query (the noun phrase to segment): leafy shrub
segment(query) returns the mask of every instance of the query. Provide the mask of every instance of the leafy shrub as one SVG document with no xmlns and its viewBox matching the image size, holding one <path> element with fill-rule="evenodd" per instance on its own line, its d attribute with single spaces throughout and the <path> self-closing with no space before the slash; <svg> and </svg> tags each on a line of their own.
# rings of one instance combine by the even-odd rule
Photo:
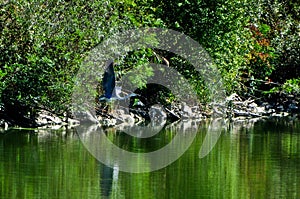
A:
<svg viewBox="0 0 300 199">
<path fill-rule="evenodd" d="M 252 69 L 256 78 L 262 79 L 269 78 L 275 82 L 283 83 L 288 79 L 297 78 L 300 74 L 299 68 L 300 62 L 300 48 L 299 44 L 300 36 L 299 32 L 300 28 L 299 14 L 300 10 L 300 5 L 294 1 L 280 0 L 276 0 L 271 3 L 266 0 L 257 4 L 257 9 L 253 11 L 252 17 L 251 19 L 253 23 L 257 25 L 257 30 L 253 31 L 252 32 L 255 37 L 257 45 L 254 54 L 258 55 L 256 61 L 251 64 Z"/>
<path fill-rule="evenodd" d="M 1 81 L 0 93 L 1 97 L 0 102 L 3 106 L 5 112 L 15 119 L 34 118 L 37 111 L 41 108 L 47 109 L 58 114 L 62 114 L 68 112 L 74 79 L 78 69 L 87 52 L 94 47 L 107 36 L 123 29 L 145 26 L 150 26 L 159 25 L 160 21 L 155 19 L 151 14 L 151 7 L 138 7 L 138 3 L 145 4 L 145 1 L 133 1 L 129 0 L 117 1 L 88 1 L 84 0 L 72 1 L 38 1 L 21 0 L 19 1 L 13 1 L 0 7 L 0 77 Z"/>
<path fill-rule="evenodd" d="M 135 0 L 120 0 L 97 1 L 86 0 L 68 1 L 56 0 L 52 1 L 32 0 L 14 0 L 0 6 L 0 108 L 16 119 L 21 118 L 33 118 L 41 107 L 59 114 L 68 112 L 75 75 L 82 61 L 90 50 L 109 36 L 120 31 L 135 28 L 153 26 L 170 28 L 184 33 L 200 43 L 211 56 L 222 75 L 228 94 L 234 92 L 245 93 L 261 89 L 265 80 L 281 83 L 287 92 L 298 92 L 298 85 L 300 57 L 299 35 L 300 21 L 300 6 L 297 0 L 275 0 L 271 3 L 267 0 L 258 1 L 208 0 Z M 145 66 L 146 62 L 153 60 L 153 52 L 147 48 L 139 51 L 131 52 L 123 59 L 118 60 L 116 69 L 120 75 L 133 68 L 140 69 L 140 75 L 134 78 L 134 83 L 140 87 L 145 85 L 144 73 L 149 76 L 153 73 Z M 185 60 L 170 53 L 162 52 L 162 55 L 170 61 L 170 65 L 186 77 L 194 87 L 200 98 L 207 102 L 208 91 L 200 74 Z"/>
<path fill-rule="evenodd" d="M 238 1 L 238 2 L 230 0 L 224 1 L 207 1 L 203 0 L 185 1 L 184 2 L 177 0 L 175 1 L 155 1 L 158 6 L 158 16 L 161 17 L 168 27 L 185 33 L 200 43 L 208 52 L 221 72 L 224 80 L 224 84 L 227 89 L 228 93 L 230 93 L 241 89 L 240 80 L 241 73 L 246 70 L 247 62 L 246 55 L 250 53 L 251 37 L 250 33 L 247 28 L 248 22 L 247 13 L 249 6 L 246 1 Z M 198 88 L 198 93 L 202 93 L 204 87 L 198 75 L 193 75 L 192 80 Z M 191 72 L 190 68 L 186 68 L 183 64 L 180 71 L 184 73 L 185 69 L 189 73 Z"/>
<path fill-rule="evenodd" d="M 282 87 L 284 92 L 291 94 L 298 94 L 299 96 L 300 92 L 300 79 L 292 79 L 288 80 L 284 83 Z"/>
</svg>

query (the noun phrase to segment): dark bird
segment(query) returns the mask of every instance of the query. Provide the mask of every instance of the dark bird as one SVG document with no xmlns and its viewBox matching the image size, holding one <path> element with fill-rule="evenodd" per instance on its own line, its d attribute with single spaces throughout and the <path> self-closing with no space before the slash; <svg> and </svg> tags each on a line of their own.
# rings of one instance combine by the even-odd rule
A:
<svg viewBox="0 0 300 199">
<path fill-rule="evenodd" d="M 108 99 L 110 99 L 112 97 L 115 86 L 115 74 L 113 66 L 113 61 L 111 61 L 107 64 L 109 64 L 105 70 L 105 72 L 102 80 L 102 84 L 104 91 L 104 97 Z"/>
<path fill-rule="evenodd" d="M 115 74 L 113 65 L 114 65 L 113 61 L 109 61 L 108 64 L 107 68 L 105 70 L 104 75 L 102 80 L 102 84 L 104 92 L 104 95 L 100 96 L 99 101 L 104 101 L 119 100 L 123 100 L 134 96 L 138 96 L 134 93 L 132 93 L 123 97 L 120 96 L 121 91 L 121 87 L 116 87 L 115 84 Z"/>
</svg>

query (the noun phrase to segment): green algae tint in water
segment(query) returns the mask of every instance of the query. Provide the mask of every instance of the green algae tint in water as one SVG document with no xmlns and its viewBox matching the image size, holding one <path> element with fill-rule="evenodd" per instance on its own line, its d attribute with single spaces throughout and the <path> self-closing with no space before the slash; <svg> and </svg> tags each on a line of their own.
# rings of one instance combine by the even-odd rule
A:
<svg viewBox="0 0 300 199">
<path fill-rule="evenodd" d="M 300 198 L 300 123 L 281 120 L 268 121 L 258 121 L 254 125 L 248 124 L 248 127 L 236 125 L 228 125 L 225 131 L 221 129 L 222 133 L 217 143 L 213 149 L 206 157 L 199 159 L 199 150 L 206 134 L 208 123 L 204 122 L 199 125 L 199 131 L 192 145 L 184 155 L 179 159 L 167 167 L 151 173 L 132 174 L 119 171 L 117 164 L 112 169 L 100 163 L 86 150 L 74 131 L 44 131 L 34 132 L 13 130 L 0 135 L 0 198 L 118 198 L 220 198 Z M 171 129 L 158 134 L 152 139 L 137 140 L 122 133 L 109 130 L 106 135 L 117 144 L 127 150 L 136 152 L 156 150 L 170 141 L 174 133 Z M 140 164 L 144 164 L 146 160 L 141 160 Z M 131 165 L 138 167 L 139 163 Z"/>
</svg>

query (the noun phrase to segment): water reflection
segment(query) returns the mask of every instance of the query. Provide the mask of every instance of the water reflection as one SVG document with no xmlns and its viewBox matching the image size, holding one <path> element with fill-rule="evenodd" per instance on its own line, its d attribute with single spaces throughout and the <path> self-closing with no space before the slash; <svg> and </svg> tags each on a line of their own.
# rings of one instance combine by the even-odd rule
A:
<svg viewBox="0 0 300 199">
<path fill-rule="evenodd" d="M 154 171 L 165 167 L 178 159 L 189 147 L 192 143 L 197 133 L 198 126 L 197 122 L 189 123 L 190 126 L 183 131 L 178 131 L 185 126 L 186 121 L 182 121 L 170 126 L 169 131 L 165 129 L 157 133 L 157 126 L 139 126 L 133 127 L 124 132 L 115 127 L 104 129 L 95 125 L 88 125 L 90 126 L 80 125 L 76 129 L 81 140 L 84 145 L 95 158 L 108 166 L 113 167 L 117 164 L 122 172 L 138 173 Z M 143 129 L 145 133 L 149 133 L 156 136 L 149 138 L 147 138 L 149 136 L 142 136 L 147 139 L 140 139 L 140 136 L 134 137 L 131 135 L 138 134 L 138 136 Z M 157 143 L 157 138 L 161 139 L 161 141 Z M 127 131 L 132 131 L 128 135 Z M 140 165 L 137 167 L 134 165 Z"/>
<path fill-rule="evenodd" d="M 113 182 L 113 180 L 117 180 L 118 178 L 118 172 L 117 174 L 115 173 L 114 175 L 114 169 L 105 165 L 106 164 L 99 163 L 100 177 L 100 185 L 101 195 L 107 198 L 111 195 L 112 186 Z"/>
<path fill-rule="evenodd" d="M 106 129 L 105 135 L 120 147 L 133 152 L 145 152 L 155 150 L 170 142 L 176 133 L 176 129 L 198 130 L 196 136 L 191 146 L 180 158 L 168 166 L 154 172 L 137 174 L 133 173 L 122 172 L 117 163 L 111 167 L 101 164 L 88 152 L 75 132 L 71 130 L 49 131 L 28 131 L 12 130 L 0 135 L 0 198 L 121 198 L 249 198 L 299 198 L 300 194 L 300 121 L 282 120 L 260 120 L 258 121 L 249 121 L 243 125 L 236 123 L 214 123 L 210 121 L 204 121 L 176 126 L 175 124 L 170 125 L 151 139 L 136 139 L 124 133 L 110 129 Z M 212 150 L 203 158 L 199 159 L 199 152 L 208 133 L 207 129 L 217 127 L 222 132 Z M 134 168 L 145 164 L 145 158 L 131 164 Z M 86 133 L 87 138 L 94 135 Z"/>
</svg>

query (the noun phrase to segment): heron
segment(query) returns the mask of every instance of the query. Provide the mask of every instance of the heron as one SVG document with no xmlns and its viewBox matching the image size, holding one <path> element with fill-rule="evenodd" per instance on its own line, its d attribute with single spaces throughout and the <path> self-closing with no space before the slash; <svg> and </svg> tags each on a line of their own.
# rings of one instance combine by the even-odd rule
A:
<svg viewBox="0 0 300 199">
<path fill-rule="evenodd" d="M 137 94 L 133 93 L 131 93 L 123 97 L 121 96 L 120 95 L 122 91 L 121 92 L 121 87 L 116 86 L 115 80 L 116 81 L 114 69 L 114 62 L 110 60 L 109 62 L 108 60 L 108 66 L 106 67 L 102 81 L 103 91 L 104 89 L 104 95 L 100 96 L 99 99 L 100 102 L 107 101 L 120 100 L 124 100 L 131 97 L 137 96 Z"/>
</svg>

